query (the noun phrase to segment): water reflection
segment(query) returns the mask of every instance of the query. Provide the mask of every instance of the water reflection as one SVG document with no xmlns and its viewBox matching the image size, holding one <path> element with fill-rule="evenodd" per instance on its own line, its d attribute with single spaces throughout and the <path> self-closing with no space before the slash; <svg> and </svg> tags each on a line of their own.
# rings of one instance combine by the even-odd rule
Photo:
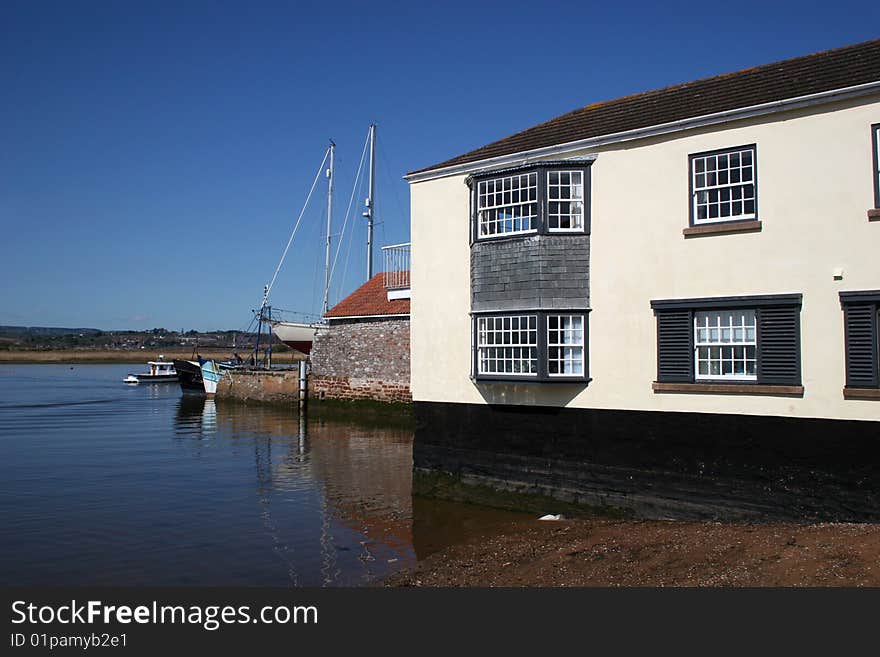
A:
<svg viewBox="0 0 880 657">
<path fill-rule="evenodd" d="M 119 382 L 132 368 L 128 365 L 59 366 L 31 365 L 0 371 L 0 508 L 5 540 L 0 541 L 0 585 L 33 586 L 286 586 L 358 585 L 374 581 L 460 539 L 478 536 L 505 514 L 467 506 L 412 498 L 412 430 L 399 419 L 374 416 L 369 427 L 361 420 L 341 420 L 315 408 L 308 418 L 298 416 L 293 408 L 207 402 L 204 398 L 182 395 L 174 386 L 125 386 Z"/>
<path fill-rule="evenodd" d="M 203 441 L 209 438 L 252 450 L 253 487 L 264 532 L 271 539 L 273 551 L 285 564 L 291 585 L 301 584 L 302 534 L 315 533 L 320 584 L 329 585 L 347 582 L 355 572 L 359 579 L 370 580 L 415 561 L 412 530 L 411 465 L 412 432 L 408 429 L 364 428 L 353 423 L 310 418 L 287 409 L 226 403 L 185 395 L 179 400 L 175 421 L 177 439 Z M 299 495 L 307 490 L 312 504 L 291 508 L 289 494 Z"/>
<path fill-rule="evenodd" d="M 202 438 L 215 434 L 217 426 L 217 416 L 215 400 L 209 400 L 203 397 L 192 395 L 183 395 L 180 399 L 177 409 L 175 427 L 176 434 L 197 438 Z"/>
</svg>

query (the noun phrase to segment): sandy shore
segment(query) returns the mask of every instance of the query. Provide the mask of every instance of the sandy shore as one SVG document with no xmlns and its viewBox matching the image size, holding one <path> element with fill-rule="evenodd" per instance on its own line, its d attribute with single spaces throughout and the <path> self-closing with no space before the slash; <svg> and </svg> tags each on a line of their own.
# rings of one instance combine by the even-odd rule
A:
<svg viewBox="0 0 880 657">
<path fill-rule="evenodd" d="M 136 351 L 120 350 L 69 350 L 35 351 L 20 350 L 0 351 L 0 364 L 34 364 L 38 363 L 81 364 L 93 363 L 97 364 L 122 363 L 145 363 L 150 360 L 157 360 L 160 354 L 164 355 L 165 360 L 182 359 L 191 359 L 193 354 L 191 348 L 186 350 L 168 350 L 156 351 L 140 350 Z M 204 357 L 225 360 L 231 356 L 230 350 L 213 351 L 206 350 L 199 353 Z M 290 353 L 276 354 L 275 363 L 286 363 L 290 361 Z"/>
<path fill-rule="evenodd" d="M 444 549 L 426 558 L 416 569 L 393 576 L 386 584 L 390 586 L 462 587 L 477 586 L 599 586 L 738 586 L 880 586 L 880 526 L 852 524 L 760 524 L 654 521 L 586 520 L 545 521 L 527 520 L 510 523 L 496 534 Z"/>
</svg>

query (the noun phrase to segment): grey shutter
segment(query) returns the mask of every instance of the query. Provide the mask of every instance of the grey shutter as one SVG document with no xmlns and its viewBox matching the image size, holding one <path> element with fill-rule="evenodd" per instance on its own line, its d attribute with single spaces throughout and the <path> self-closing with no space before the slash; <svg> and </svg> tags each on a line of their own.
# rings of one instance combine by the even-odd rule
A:
<svg viewBox="0 0 880 657">
<path fill-rule="evenodd" d="M 845 303 L 844 308 L 845 330 L 846 378 L 846 387 L 866 388 L 880 385 L 878 378 L 878 360 L 877 309 L 875 303 Z"/>
<path fill-rule="evenodd" d="M 685 310 L 656 312 L 657 320 L 658 382 L 692 382 L 694 377 L 693 370 L 693 331 L 692 312 Z"/>
<path fill-rule="evenodd" d="M 758 346 L 758 357 L 757 370 L 758 384 L 801 385 L 800 330 L 800 306 L 793 306 L 779 307 L 760 307 L 757 312 Z"/>
</svg>

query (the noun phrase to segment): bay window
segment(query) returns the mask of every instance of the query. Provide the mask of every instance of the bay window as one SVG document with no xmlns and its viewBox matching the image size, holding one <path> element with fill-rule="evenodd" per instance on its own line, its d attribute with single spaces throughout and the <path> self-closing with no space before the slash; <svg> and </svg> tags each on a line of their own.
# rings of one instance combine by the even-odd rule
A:
<svg viewBox="0 0 880 657">
<path fill-rule="evenodd" d="M 583 171 L 547 171 L 548 227 L 549 232 L 575 232 L 583 230 L 584 197 Z"/>
<path fill-rule="evenodd" d="M 512 316 L 498 316 L 478 317 L 477 322 L 478 360 L 478 370 L 480 374 L 521 376 L 536 375 L 538 371 L 537 362 L 537 315 L 514 315 Z"/>
<path fill-rule="evenodd" d="M 506 234 L 526 233 L 535 230 L 537 215 L 537 172 L 507 176 L 480 181 L 477 187 L 479 236 L 484 237 Z"/>
<path fill-rule="evenodd" d="M 584 372 L 584 315 L 547 315 L 548 335 L 547 343 L 548 353 L 548 375 L 552 377 L 567 376 L 581 376 Z"/>
<path fill-rule="evenodd" d="M 581 310 L 560 312 L 552 311 L 533 311 L 518 313 L 490 314 L 478 314 L 474 316 L 474 378 L 478 380 L 513 381 L 531 380 L 583 382 L 587 381 L 587 313 Z"/>
<path fill-rule="evenodd" d="M 542 161 L 511 169 L 473 175 L 466 180 L 472 190 L 472 239 L 478 241 L 534 234 L 564 233 L 573 234 L 589 234 L 589 206 L 590 160 L 568 160 L 564 161 Z"/>
</svg>

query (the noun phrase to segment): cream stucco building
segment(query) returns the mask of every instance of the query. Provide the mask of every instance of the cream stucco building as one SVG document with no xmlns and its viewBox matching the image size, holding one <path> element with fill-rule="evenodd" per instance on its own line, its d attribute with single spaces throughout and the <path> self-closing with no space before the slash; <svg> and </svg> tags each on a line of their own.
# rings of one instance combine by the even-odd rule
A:
<svg viewBox="0 0 880 657">
<path fill-rule="evenodd" d="M 525 491 L 582 503 L 624 506 L 645 514 L 726 515 L 774 514 L 838 517 L 879 517 L 877 472 L 864 470 L 880 456 L 880 376 L 878 336 L 880 300 L 880 40 L 586 107 L 440 164 L 411 173 L 412 249 L 411 389 L 419 421 L 415 452 L 416 471 L 444 473 L 464 482 Z"/>
</svg>

